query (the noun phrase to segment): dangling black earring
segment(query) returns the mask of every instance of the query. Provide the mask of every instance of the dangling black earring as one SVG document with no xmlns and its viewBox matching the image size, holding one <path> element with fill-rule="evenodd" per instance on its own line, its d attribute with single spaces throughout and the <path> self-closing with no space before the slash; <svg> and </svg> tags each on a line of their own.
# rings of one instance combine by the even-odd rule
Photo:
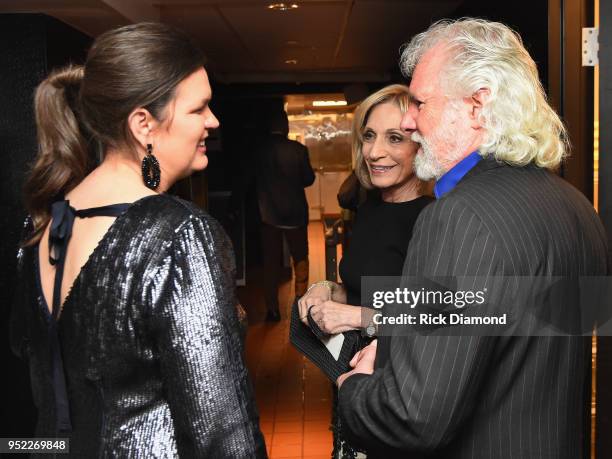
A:
<svg viewBox="0 0 612 459">
<path fill-rule="evenodd" d="M 147 144 L 146 147 L 147 151 L 147 155 L 143 158 L 142 163 L 142 172 L 143 180 L 146 186 L 152 190 L 156 190 L 160 183 L 161 173 L 159 163 L 157 159 L 152 153 L 153 148 L 151 144 Z"/>
</svg>

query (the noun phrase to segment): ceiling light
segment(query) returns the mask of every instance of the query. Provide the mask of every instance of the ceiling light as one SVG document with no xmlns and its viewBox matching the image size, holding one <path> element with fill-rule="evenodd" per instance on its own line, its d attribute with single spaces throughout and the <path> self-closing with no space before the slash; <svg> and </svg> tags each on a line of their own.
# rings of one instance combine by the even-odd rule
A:
<svg viewBox="0 0 612 459">
<path fill-rule="evenodd" d="M 287 64 L 294 65 L 298 63 L 297 59 L 287 59 L 289 60 L 285 60 L 285 64 Z"/>
<path fill-rule="evenodd" d="M 295 9 L 299 8 L 299 5 L 295 3 L 272 3 L 267 6 L 268 10 L 269 9 L 277 11 L 286 11 Z"/>
<path fill-rule="evenodd" d="M 338 101 L 330 100 L 316 100 L 311 104 L 315 107 L 321 107 L 342 106 L 346 106 L 347 102 L 343 100 L 336 100 Z"/>
</svg>

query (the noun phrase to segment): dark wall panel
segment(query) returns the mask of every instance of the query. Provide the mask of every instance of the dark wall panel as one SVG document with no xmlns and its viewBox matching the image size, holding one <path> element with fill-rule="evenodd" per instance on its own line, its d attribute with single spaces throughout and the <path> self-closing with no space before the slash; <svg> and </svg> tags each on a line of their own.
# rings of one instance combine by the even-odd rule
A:
<svg viewBox="0 0 612 459">
<path fill-rule="evenodd" d="M 600 0 L 600 49 L 599 53 L 600 65 L 600 116 L 599 123 L 600 129 L 599 190 L 599 212 L 607 231 L 610 247 L 612 247 L 612 113 L 612 2 L 605 0 Z M 598 342 L 597 369 L 597 413 L 596 446 L 597 458 L 612 458 L 612 394 L 612 337 L 599 337 Z"/>
<path fill-rule="evenodd" d="M 15 255 L 25 213 L 22 204 L 22 185 L 25 172 L 36 151 L 36 141 L 32 102 L 33 91 L 45 73 L 46 63 L 46 50 L 44 20 L 43 16 L 0 15 L 0 107 L 0 136 L 1 186 L 0 199 L 3 221 L 0 231 L 0 259 L 4 260 L 0 265 L 0 302 L 2 310 L 2 361 L 10 377 L 5 379 L 9 386 L 3 393 L 2 414 L 2 436 L 32 436 L 35 417 L 29 390 L 29 382 L 25 365 L 11 354 L 8 344 L 9 329 L 8 320 L 15 281 Z"/>
<path fill-rule="evenodd" d="M 548 0 L 518 0 L 511 2 L 507 1 L 475 0 L 465 0 L 461 6 L 453 13 L 454 18 L 467 17 L 476 17 L 501 22 L 511 27 L 519 33 L 527 49 L 538 66 L 539 75 L 545 89 L 548 85 L 548 38 L 547 34 L 548 18 Z"/>
</svg>

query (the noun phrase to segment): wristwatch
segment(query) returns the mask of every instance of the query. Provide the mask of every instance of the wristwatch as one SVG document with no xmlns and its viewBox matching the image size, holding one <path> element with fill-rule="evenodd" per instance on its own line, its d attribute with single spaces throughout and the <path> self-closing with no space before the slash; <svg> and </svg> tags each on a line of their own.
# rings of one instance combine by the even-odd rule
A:
<svg viewBox="0 0 612 459">
<path fill-rule="evenodd" d="M 371 318 L 365 329 L 365 333 L 367 337 L 372 337 L 376 336 L 377 332 L 377 325 L 373 322 L 373 318 Z"/>
</svg>

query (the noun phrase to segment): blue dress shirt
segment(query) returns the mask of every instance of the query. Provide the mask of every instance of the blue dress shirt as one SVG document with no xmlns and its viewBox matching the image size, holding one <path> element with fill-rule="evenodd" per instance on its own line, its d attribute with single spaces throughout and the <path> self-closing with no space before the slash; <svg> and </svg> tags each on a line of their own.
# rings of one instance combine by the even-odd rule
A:
<svg viewBox="0 0 612 459">
<path fill-rule="evenodd" d="M 463 159 L 441 177 L 437 181 L 434 187 L 434 193 L 437 200 L 453 189 L 462 178 L 483 158 L 478 151 L 474 151 Z"/>
</svg>

